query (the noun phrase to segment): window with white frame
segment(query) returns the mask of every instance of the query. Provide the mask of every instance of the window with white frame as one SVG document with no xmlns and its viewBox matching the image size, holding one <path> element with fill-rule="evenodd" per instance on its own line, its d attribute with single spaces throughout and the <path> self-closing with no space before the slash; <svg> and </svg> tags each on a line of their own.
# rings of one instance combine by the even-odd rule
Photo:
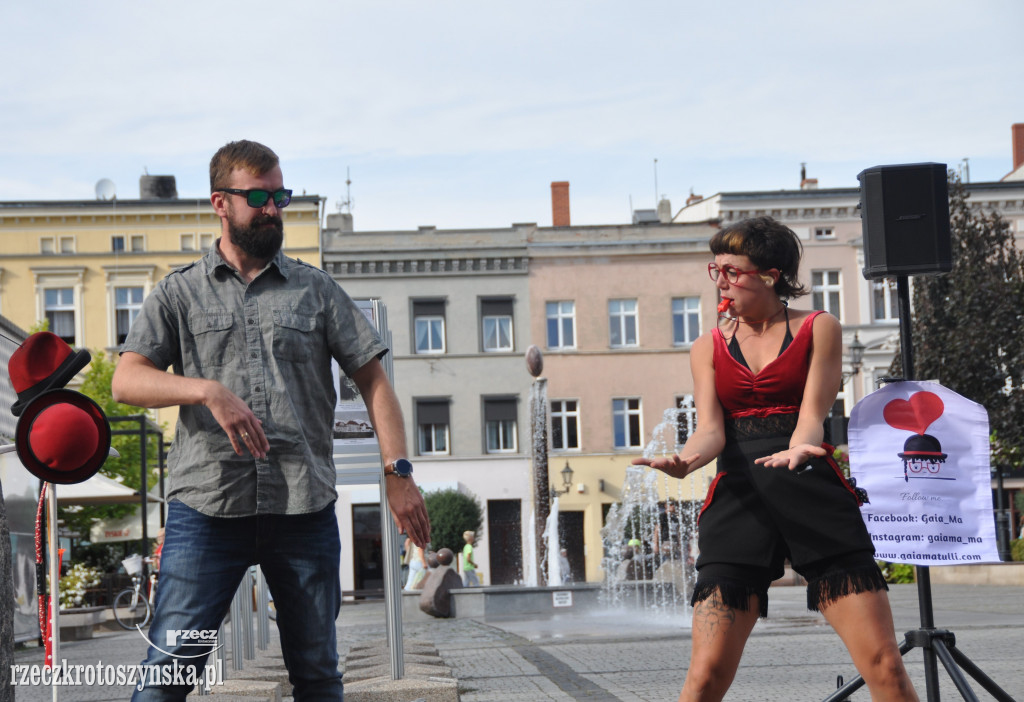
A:
<svg viewBox="0 0 1024 702">
<path fill-rule="evenodd" d="M 547 345 L 549 349 L 575 349 L 575 301 L 556 301 L 546 303 L 547 337 Z"/>
<path fill-rule="evenodd" d="M 113 235 L 111 238 L 111 250 L 114 252 L 122 252 L 126 250 L 126 246 L 125 237 L 122 235 Z"/>
<path fill-rule="evenodd" d="M 836 238 L 833 227 L 816 227 L 814 230 L 814 238 L 817 240 L 831 240 Z"/>
<path fill-rule="evenodd" d="M 812 284 L 812 305 L 814 309 L 827 311 L 838 319 L 842 320 L 841 311 L 841 293 L 840 270 L 816 270 L 811 272 Z"/>
<path fill-rule="evenodd" d="M 65 288 L 46 288 L 43 292 L 45 317 L 49 324 L 49 330 L 72 346 L 76 346 L 76 329 L 74 288 L 69 287 Z"/>
<path fill-rule="evenodd" d="M 200 250 L 205 252 L 211 250 L 213 245 L 214 239 L 214 234 L 210 233 L 200 233 L 199 238 Z"/>
<path fill-rule="evenodd" d="M 696 427 L 696 412 L 693 395 L 685 395 L 676 398 L 677 414 L 677 423 L 676 442 L 679 447 L 685 444 L 688 439 L 693 433 Z"/>
<path fill-rule="evenodd" d="M 691 344 L 700 336 L 700 297 L 684 297 L 682 298 L 672 298 L 672 317 L 673 341 L 674 345 L 686 345 Z"/>
<path fill-rule="evenodd" d="M 196 237 L 195 233 L 180 233 L 180 250 L 182 251 L 189 252 L 196 251 Z"/>
<path fill-rule="evenodd" d="M 579 404 L 577 400 L 552 400 L 551 405 L 551 446 L 553 450 L 574 450 L 580 448 L 579 439 Z"/>
<path fill-rule="evenodd" d="M 438 300 L 412 300 L 415 354 L 445 354 L 445 302 L 442 298 Z"/>
<path fill-rule="evenodd" d="M 450 454 L 449 439 L 449 399 L 419 399 L 415 401 L 418 438 L 418 455 L 446 455 Z"/>
<path fill-rule="evenodd" d="M 130 235 L 130 250 L 133 252 L 140 252 L 145 250 L 145 235 L 142 234 Z"/>
<path fill-rule="evenodd" d="M 874 321 L 898 321 L 899 317 L 898 304 L 898 298 L 896 290 L 896 280 L 891 278 L 885 278 L 872 280 L 873 310 Z"/>
<path fill-rule="evenodd" d="M 513 324 L 513 302 L 511 298 L 501 298 L 499 299 L 481 299 L 480 304 L 482 338 L 482 347 L 485 352 L 506 352 L 514 350 Z"/>
<path fill-rule="evenodd" d="M 637 319 L 637 299 L 612 299 L 608 303 L 610 338 L 610 344 L 613 348 L 630 347 L 637 346 Z"/>
<path fill-rule="evenodd" d="M 640 398 L 614 398 L 612 402 L 613 406 L 613 425 L 614 447 L 618 449 L 635 448 L 642 448 L 642 427 L 641 404 Z"/>
<path fill-rule="evenodd" d="M 76 242 L 74 236 L 60 236 L 59 238 L 60 254 L 74 254 L 76 251 Z"/>
<path fill-rule="evenodd" d="M 515 398 L 484 399 L 485 441 L 486 453 L 506 453 L 517 452 L 517 402 Z"/>
<path fill-rule="evenodd" d="M 115 311 L 115 335 L 117 344 L 123 344 L 128 334 L 129 329 L 141 310 L 144 297 L 144 288 L 140 286 L 132 286 L 130 287 L 116 287 L 114 291 Z"/>
<path fill-rule="evenodd" d="M 46 237 L 40 237 L 40 253 L 46 255 L 56 254 L 56 237 L 48 236 Z"/>
</svg>

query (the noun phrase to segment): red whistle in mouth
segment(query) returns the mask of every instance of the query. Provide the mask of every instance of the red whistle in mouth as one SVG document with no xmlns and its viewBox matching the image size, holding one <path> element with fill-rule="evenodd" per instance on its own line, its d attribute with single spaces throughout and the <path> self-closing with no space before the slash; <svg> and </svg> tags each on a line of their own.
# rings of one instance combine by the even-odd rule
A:
<svg viewBox="0 0 1024 702">
<path fill-rule="evenodd" d="M 717 310 L 719 314 L 725 313 L 728 309 L 732 301 L 729 299 L 722 299 L 718 305 Z"/>
</svg>

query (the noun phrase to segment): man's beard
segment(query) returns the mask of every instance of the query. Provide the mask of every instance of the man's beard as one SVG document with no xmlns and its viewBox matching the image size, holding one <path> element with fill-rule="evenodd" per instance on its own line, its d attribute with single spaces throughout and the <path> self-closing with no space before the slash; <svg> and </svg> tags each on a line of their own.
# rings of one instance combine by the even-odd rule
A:
<svg viewBox="0 0 1024 702">
<path fill-rule="evenodd" d="M 249 256 L 256 259 L 268 260 L 274 257 L 281 248 L 283 241 L 283 223 L 280 217 L 272 215 L 257 215 L 247 227 L 242 227 L 229 220 L 228 224 L 231 242 Z"/>
</svg>

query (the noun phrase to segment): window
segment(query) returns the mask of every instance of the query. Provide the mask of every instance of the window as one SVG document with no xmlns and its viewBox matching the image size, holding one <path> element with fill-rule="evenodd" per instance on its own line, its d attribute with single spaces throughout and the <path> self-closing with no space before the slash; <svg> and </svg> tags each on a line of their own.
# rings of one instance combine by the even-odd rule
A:
<svg viewBox="0 0 1024 702">
<path fill-rule="evenodd" d="M 575 348 L 575 305 L 573 301 L 546 302 L 547 334 L 547 345 L 549 349 L 570 349 Z"/>
<path fill-rule="evenodd" d="M 693 396 L 691 395 L 686 395 L 676 398 L 676 405 L 678 409 L 677 418 L 677 431 L 676 442 L 678 447 L 681 447 L 693 433 L 696 427 L 696 413 Z"/>
<path fill-rule="evenodd" d="M 144 287 L 117 287 L 115 291 L 115 310 L 116 344 L 123 344 L 131 326 L 141 309 L 144 296 Z"/>
<path fill-rule="evenodd" d="M 445 300 L 415 300 L 412 302 L 413 308 L 415 354 L 440 354 L 445 353 Z"/>
<path fill-rule="evenodd" d="M 44 301 L 45 317 L 49 323 L 49 330 L 61 338 L 70 345 L 74 347 L 76 338 L 75 325 L 74 288 L 49 288 L 44 290 Z"/>
<path fill-rule="evenodd" d="M 180 236 L 180 250 L 188 252 L 195 251 L 196 249 L 196 237 L 194 233 L 182 233 Z"/>
<path fill-rule="evenodd" d="M 680 345 L 691 344 L 700 336 L 700 297 L 686 297 L 684 298 L 673 298 L 672 303 L 673 344 Z"/>
<path fill-rule="evenodd" d="M 517 401 L 513 398 L 508 399 L 490 399 L 484 401 L 484 408 L 486 453 L 502 453 L 515 452 L 517 448 L 516 436 L 517 432 Z"/>
<path fill-rule="evenodd" d="M 830 240 L 835 239 L 835 234 L 833 228 L 829 227 L 816 227 L 814 230 L 814 238 L 817 240 Z"/>
<path fill-rule="evenodd" d="M 898 321 L 899 317 L 898 304 L 898 297 L 896 293 L 896 280 L 889 278 L 877 279 L 872 282 L 873 306 L 874 321 Z"/>
<path fill-rule="evenodd" d="M 130 250 L 134 252 L 140 252 L 145 250 L 145 236 L 140 234 L 138 235 L 131 235 L 130 240 Z"/>
<path fill-rule="evenodd" d="M 55 237 L 40 237 L 40 253 L 47 255 L 54 254 L 56 250 L 55 247 Z"/>
<path fill-rule="evenodd" d="M 815 310 L 823 310 L 832 314 L 841 320 L 840 271 L 836 270 L 820 270 L 812 272 L 812 304 Z"/>
<path fill-rule="evenodd" d="M 111 250 L 114 252 L 121 252 L 125 250 L 125 237 L 122 235 L 114 235 L 111 239 Z"/>
<path fill-rule="evenodd" d="M 75 254 L 75 236 L 59 236 L 60 252 L 62 254 Z"/>
<path fill-rule="evenodd" d="M 200 249 L 205 252 L 211 250 L 213 245 L 214 237 L 213 233 L 201 233 L 199 236 Z"/>
<path fill-rule="evenodd" d="M 579 449 L 579 412 L 577 400 L 556 400 L 551 402 L 551 446 L 553 450 L 566 450 Z"/>
<path fill-rule="evenodd" d="M 637 345 L 637 301 L 633 299 L 617 299 L 608 302 L 610 333 L 610 343 L 612 347 L 629 347 Z"/>
<path fill-rule="evenodd" d="M 481 301 L 481 325 L 483 336 L 483 351 L 488 352 L 496 352 L 513 351 L 513 301 L 509 299 L 486 299 Z"/>
<path fill-rule="evenodd" d="M 449 400 L 416 400 L 416 419 L 418 431 L 418 454 L 423 455 L 446 455 L 450 454 L 449 443 Z"/>
<path fill-rule="evenodd" d="M 637 398 L 617 398 L 612 400 L 613 404 L 613 422 L 614 446 L 619 449 L 632 448 L 641 448 L 642 441 L 641 400 Z"/>
</svg>

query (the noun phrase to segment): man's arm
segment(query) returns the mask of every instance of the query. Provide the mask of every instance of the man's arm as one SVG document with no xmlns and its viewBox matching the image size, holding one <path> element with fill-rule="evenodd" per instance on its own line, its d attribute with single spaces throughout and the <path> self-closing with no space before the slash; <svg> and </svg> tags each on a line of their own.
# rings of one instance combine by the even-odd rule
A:
<svg viewBox="0 0 1024 702">
<path fill-rule="evenodd" d="M 352 379 L 358 387 L 367 407 L 370 419 L 376 433 L 385 465 L 407 455 L 404 423 L 398 399 L 378 359 L 373 359 L 351 375 Z M 385 477 L 389 507 L 399 529 L 409 535 L 418 546 L 425 548 L 430 539 L 430 524 L 423 498 L 412 477 L 404 478 L 393 474 Z"/>
<path fill-rule="evenodd" d="M 156 367 L 150 359 L 140 354 L 126 351 L 121 356 L 114 373 L 111 386 L 113 399 L 126 404 L 147 408 L 156 408 L 185 405 L 202 405 L 207 407 L 228 436 L 237 455 L 242 455 L 243 447 L 256 457 L 264 458 L 269 450 L 269 443 L 262 429 L 261 422 L 246 404 L 220 382 L 209 379 L 186 377 L 168 373 Z"/>
</svg>

